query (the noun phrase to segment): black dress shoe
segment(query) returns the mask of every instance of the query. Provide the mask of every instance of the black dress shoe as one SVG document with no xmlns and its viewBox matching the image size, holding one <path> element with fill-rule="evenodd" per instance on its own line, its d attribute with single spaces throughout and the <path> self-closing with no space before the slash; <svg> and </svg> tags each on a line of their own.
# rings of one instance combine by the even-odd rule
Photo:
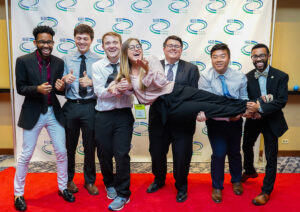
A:
<svg viewBox="0 0 300 212">
<path fill-rule="evenodd" d="M 14 203 L 15 209 L 19 211 L 25 211 L 27 208 L 26 203 L 23 196 L 18 196 L 20 197 L 15 198 Z"/>
<path fill-rule="evenodd" d="M 62 193 L 59 189 L 58 193 L 61 197 L 62 196 L 65 201 L 69 202 L 73 202 L 75 201 L 75 197 L 74 196 L 68 189 L 64 189 Z"/>
<path fill-rule="evenodd" d="M 176 200 L 178 202 L 184 202 L 187 198 L 188 197 L 187 192 L 184 192 L 180 191 L 177 193 Z"/>
<path fill-rule="evenodd" d="M 154 182 L 147 188 L 146 192 L 148 193 L 152 193 L 155 192 L 164 186 L 165 184 L 160 185 Z"/>
</svg>

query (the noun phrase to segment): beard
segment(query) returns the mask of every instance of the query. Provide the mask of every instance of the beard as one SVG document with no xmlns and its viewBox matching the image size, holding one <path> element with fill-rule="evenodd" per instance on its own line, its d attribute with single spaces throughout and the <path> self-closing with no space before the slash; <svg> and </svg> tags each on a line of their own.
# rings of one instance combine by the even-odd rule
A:
<svg viewBox="0 0 300 212">
<path fill-rule="evenodd" d="M 268 64 L 268 59 L 264 61 L 261 61 L 253 63 L 256 69 L 261 72 L 265 70 L 267 68 Z M 259 62 L 263 62 L 263 66 L 262 67 L 258 65 Z"/>
<path fill-rule="evenodd" d="M 44 58 L 44 59 L 49 57 L 50 56 L 53 49 L 54 48 L 48 47 L 37 47 L 37 51 L 38 51 L 42 58 Z M 49 53 L 46 54 L 42 51 L 45 49 L 49 49 Z"/>
</svg>

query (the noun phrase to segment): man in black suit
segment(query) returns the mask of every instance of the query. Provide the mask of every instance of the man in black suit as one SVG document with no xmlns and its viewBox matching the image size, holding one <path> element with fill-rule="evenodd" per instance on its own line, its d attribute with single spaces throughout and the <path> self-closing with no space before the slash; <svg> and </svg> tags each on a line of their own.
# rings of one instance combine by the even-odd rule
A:
<svg viewBox="0 0 300 212">
<path fill-rule="evenodd" d="M 22 152 L 17 163 L 14 184 L 14 204 L 16 209 L 20 211 L 26 210 L 27 208 L 24 198 L 24 192 L 25 180 L 29 163 L 35 148 L 38 137 L 43 127 L 47 130 L 53 144 L 57 160 L 57 169 L 59 193 L 66 201 L 71 202 L 75 201 L 74 195 L 67 190 L 67 154 L 65 144 L 64 117 L 60 104 L 55 94 L 63 90 L 63 87 L 57 85 L 57 80 L 61 78 L 64 70 L 64 64 L 62 60 L 56 57 L 51 55 L 54 43 L 53 39 L 54 33 L 53 29 L 47 26 L 38 26 L 32 31 L 35 38 L 34 43 L 37 48 L 35 52 L 17 58 L 16 65 L 16 82 L 17 92 L 25 97 L 19 119 L 18 126 L 23 128 L 23 137 Z"/>
<path fill-rule="evenodd" d="M 163 125 L 161 118 L 159 114 L 159 109 L 156 105 L 157 101 L 150 107 L 149 116 L 149 132 L 150 146 L 149 150 L 151 155 L 152 163 L 152 171 L 155 176 L 154 182 L 148 187 L 147 192 L 152 193 L 156 191 L 165 185 L 165 181 L 167 169 L 167 155 L 170 143 L 172 143 L 173 163 L 173 169 L 175 181 L 175 185 L 178 191 L 176 198 L 177 202 L 184 202 L 187 198 L 187 179 L 192 155 L 193 139 L 193 135 L 195 131 L 195 124 L 196 116 L 190 120 L 181 121 L 168 119 L 165 125 Z M 163 48 L 165 56 L 165 60 L 160 60 L 163 66 L 168 80 L 173 81 L 182 85 L 193 87 L 197 88 L 200 75 L 197 66 L 180 59 L 182 52 L 183 44 L 182 39 L 174 35 L 166 38 L 163 44 Z"/>
<path fill-rule="evenodd" d="M 278 137 L 282 136 L 288 129 L 282 110 L 286 105 L 288 98 L 288 75 L 285 73 L 268 65 L 268 60 L 270 56 L 269 50 L 267 46 L 263 44 L 257 44 L 252 49 L 251 56 L 255 69 L 246 74 L 248 81 L 247 87 L 249 99 L 256 99 L 267 94 L 273 94 L 273 101 L 266 104 L 262 104 L 257 108 L 261 115 L 260 119 L 247 118 L 244 130 L 243 148 L 244 156 L 244 167 L 245 171 L 242 176 L 242 182 L 244 182 L 250 178 L 255 178 L 258 176 L 253 164 L 253 147 L 259 134 L 262 133 L 264 138 L 265 153 L 267 162 L 264 180 L 263 182 L 262 191 L 259 195 L 252 200 L 253 204 L 258 205 L 262 205 L 266 204 L 273 189 L 276 176 L 277 167 Z"/>
</svg>

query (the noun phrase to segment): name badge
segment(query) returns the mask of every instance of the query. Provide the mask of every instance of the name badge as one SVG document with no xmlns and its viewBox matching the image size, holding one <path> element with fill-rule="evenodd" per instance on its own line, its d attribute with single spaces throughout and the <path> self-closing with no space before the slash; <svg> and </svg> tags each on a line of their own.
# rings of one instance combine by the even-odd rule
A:
<svg viewBox="0 0 300 212">
<path fill-rule="evenodd" d="M 146 112 L 145 105 L 143 104 L 136 104 L 134 105 L 135 113 L 135 118 L 138 119 L 146 119 Z"/>
</svg>

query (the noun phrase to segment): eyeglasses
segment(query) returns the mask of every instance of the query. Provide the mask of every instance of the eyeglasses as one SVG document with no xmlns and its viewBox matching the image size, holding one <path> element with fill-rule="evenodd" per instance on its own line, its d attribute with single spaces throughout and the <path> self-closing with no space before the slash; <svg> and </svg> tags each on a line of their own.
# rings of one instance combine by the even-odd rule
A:
<svg viewBox="0 0 300 212">
<path fill-rule="evenodd" d="M 257 60 L 258 58 L 262 59 L 266 59 L 267 57 L 267 55 L 266 54 L 262 54 L 260 55 L 253 55 L 250 57 L 254 60 Z"/>
<path fill-rule="evenodd" d="M 165 46 L 171 49 L 173 48 L 177 49 L 182 48 L 180 45 L 166 44 Z"/>
<path fill-rule="evenodd" d="M 45 44 L 49 45 L 53 45 L 54 43 L 54 41 L 52 40 L 46 40 L 48 41 L 42 40 L 38 40 L 37 43 L 41 45 L 47 45 Z"/>
<path fill-rule="evenodd" d="M 142 47 L 142 45 L 138 44 L 134 45 L 129 45 L 128 48 L 129 50 L 134 51 L 136 48 L 136 50 L 140 50 Z"/>
</svg>

